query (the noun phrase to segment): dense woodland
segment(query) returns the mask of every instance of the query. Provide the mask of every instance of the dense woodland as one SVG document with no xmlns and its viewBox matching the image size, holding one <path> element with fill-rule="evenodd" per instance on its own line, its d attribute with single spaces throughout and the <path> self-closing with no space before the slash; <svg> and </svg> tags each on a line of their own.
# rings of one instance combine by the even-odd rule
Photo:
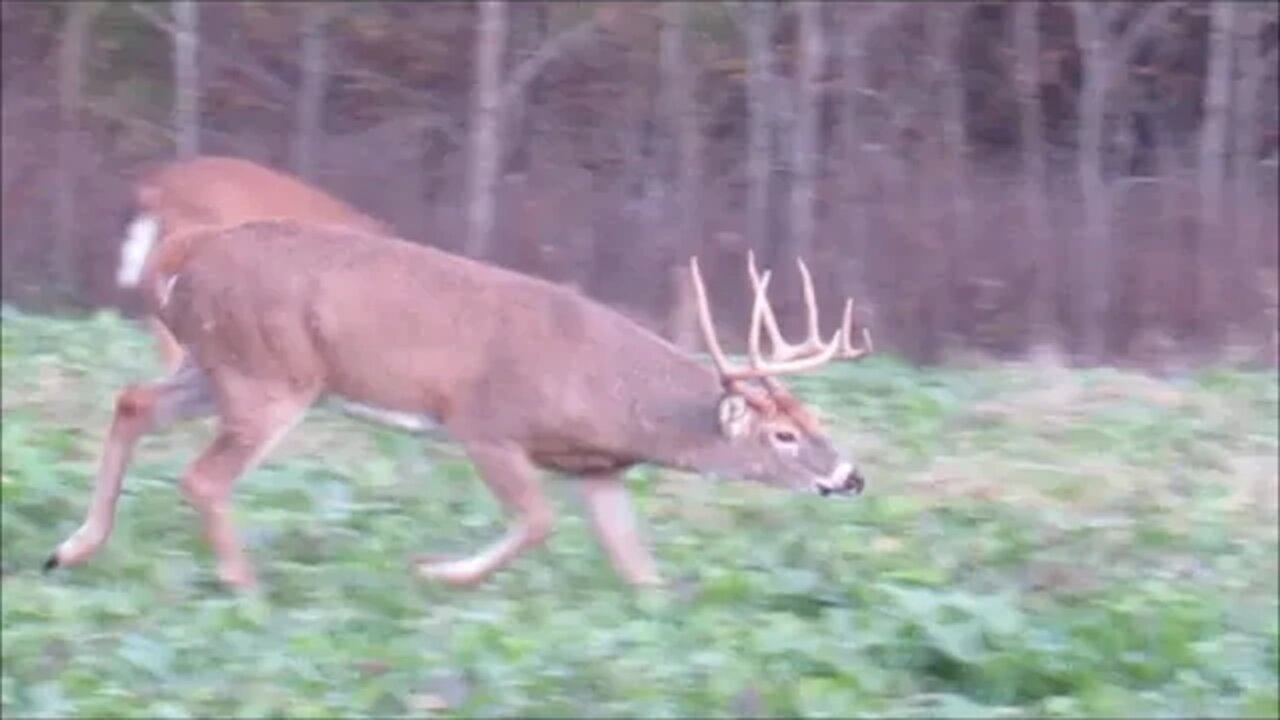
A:
<svg viewBox="0 0 1280 720">
<path fill-rule="evenodd" d="M 850 293 L 881 347 L 927 363 L 975 352 L 1009 357 L 1046 349 L 1083 362 L 1165 363 L 1231 358 L 1274 364 L 1277 344 L 1277 3 L 1249 2 L 435 2 L 173 2 L 3 3 L 3 213 L 4 301 L 51 311 L 137 303 L 112 285 L 117 242 L 129 214 L 129 181 L 157 163 L 201 153 L 238 155 L 290 170 L 395 225 L 405 237 L 569 283 L 690 347 L 697 346 L 684 267 L 690 254 L 700 254 L 727 336 L 741 338 L 749 300 L 744 258 L 751 247 L 775 269 L 774 300 L 788 328 L 802 320 L 793 257 L 809 258 L 829 325 Z"/>
</svg>

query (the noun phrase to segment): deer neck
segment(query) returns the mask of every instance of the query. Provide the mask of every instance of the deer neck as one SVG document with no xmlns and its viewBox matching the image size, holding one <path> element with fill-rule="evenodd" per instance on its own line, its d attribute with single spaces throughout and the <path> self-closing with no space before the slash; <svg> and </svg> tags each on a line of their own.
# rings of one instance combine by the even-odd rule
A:
<svg viewBox="0 0 1280 720">
<path fill-rule="evenodd" d="M 642 387 L 643 391 L 631 398 L 625 435 L 628 454 L 640 461 L 693 472 L 701 471 L 715 465 L 717 456 L 726 445 L 720 433 L 717 417 L 717 405 L 724 392 L 715 373 L 695 360 L 682 354 L 668 371 L 632 387 Z"/>
</svg>

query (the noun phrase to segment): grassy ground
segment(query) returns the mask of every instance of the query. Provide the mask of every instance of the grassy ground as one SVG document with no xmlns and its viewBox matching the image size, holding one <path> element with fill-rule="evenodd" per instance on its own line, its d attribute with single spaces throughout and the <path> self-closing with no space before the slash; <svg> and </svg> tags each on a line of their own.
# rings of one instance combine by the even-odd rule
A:
<svg viewBox="0 0 1280 720">
<path fill-rule="evenodd" d="M 1277 378 L 1275 373 L 1206 372 L 1174 381 L 1109 370 L 1085 372 L 1019 364 L 979 370 L 919 371 L 880 357 L 794 384 L 828 415 L 838 438 L 861 457 L 871 484 L 863 499 L 833 502 L 652 470 L 637 472 L 632 481 L 671 589 L 637 594 L 620 583 L 590 536 L 567 483 L 549 480 L 564 512 L 552 542 L 478 590 L 458 591 L 417 582 L 405 570 L 414 553 L 472 551 L 502 530 L 496 507 L 454 452 L 318 411 L 237 492 L 237 515 L 267 589 L 260 599 L 236 599 L 214 586 L 209 553 L 173 479 L 208 436 L 208 424 L 193 424 L 144 441 L 129 475 L 114 538 L 90 564 L 45 577 L 38 570 L 49 550 L 80 522 L 115 388 L 156 373 L 151 348 L 131 325 L 108 316 L 73 323 L 5 313 L 3 324 L 3 716 L 519 715 L 524 716 L 840 715 L 951 716 L 1277 716 Z"/>
</svg>

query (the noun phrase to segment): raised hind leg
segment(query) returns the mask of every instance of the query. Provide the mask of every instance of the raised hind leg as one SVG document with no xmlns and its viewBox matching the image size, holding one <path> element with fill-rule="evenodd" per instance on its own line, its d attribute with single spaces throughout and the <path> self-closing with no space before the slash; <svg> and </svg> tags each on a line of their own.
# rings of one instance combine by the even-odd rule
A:
<svg viewBox="0 0 1280 720">
<path fill-rule="evenodd" d="M 215 411 L 212 386 L 207 374 L 188 362 L 167 378 L 156 383 L 129 386 L 117 396 L 114 415 L 94 483 L 93 495 L 84 521 L 80 527 L 57 547 L 45 563 L 45 570 L 81 563 L 97 552 L 107 541 L 113 529 L 116 508 L 126 470 L 136 443 L 143 435 L 165 429 L 176 421 L 209 416 Z"/>
</svg>

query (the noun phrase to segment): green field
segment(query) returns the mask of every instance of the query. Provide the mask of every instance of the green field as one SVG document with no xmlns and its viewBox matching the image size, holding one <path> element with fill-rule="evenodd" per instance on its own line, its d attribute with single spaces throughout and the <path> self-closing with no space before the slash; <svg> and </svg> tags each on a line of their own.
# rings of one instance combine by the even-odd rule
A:
<svg viewBox="0 0 1280 720">
<path fill-rule="evenodd" d="M 836 436 L 860 458 L 870 484 L 861 499 L 833 501 L 644 468 L 632 482 L 669 588 L 638 593 L 621 584 L 593 539 L 567 482 L 547 478 L 562 513 L 552 541 L 476 590 L 456 590 L 416 581 L 406 570 L 414 554 L 472 552 L 502 531 L 498 509 L 456 451 L 317 410 L 236 492 L 236 516 L 264 585 L 261 596 L 238 598 L 216 587 L 209 551 L 174 479 L 209 436 L 209 423 L 194 423 L 143 441 L 126 484 L 114 537 L 89 564 L 44 576 L 39 568 L 50 550 L 80 523 L 116 389 L 157 372 L 151 345 L 134 325 L 109 314 L 79 321 L 40 319 L 5 310 L 3 321 L 3 715 L 104 717 L 431 715 L 606 716 L 1278 716 L 1277 375 L 1209 370 L 1172 380 L 1113 370 L 1075 371 L 1037 363 L 925 372 L 883 356 L 793 382 L 797 392 L 823 410 Z"/>
</svg>

